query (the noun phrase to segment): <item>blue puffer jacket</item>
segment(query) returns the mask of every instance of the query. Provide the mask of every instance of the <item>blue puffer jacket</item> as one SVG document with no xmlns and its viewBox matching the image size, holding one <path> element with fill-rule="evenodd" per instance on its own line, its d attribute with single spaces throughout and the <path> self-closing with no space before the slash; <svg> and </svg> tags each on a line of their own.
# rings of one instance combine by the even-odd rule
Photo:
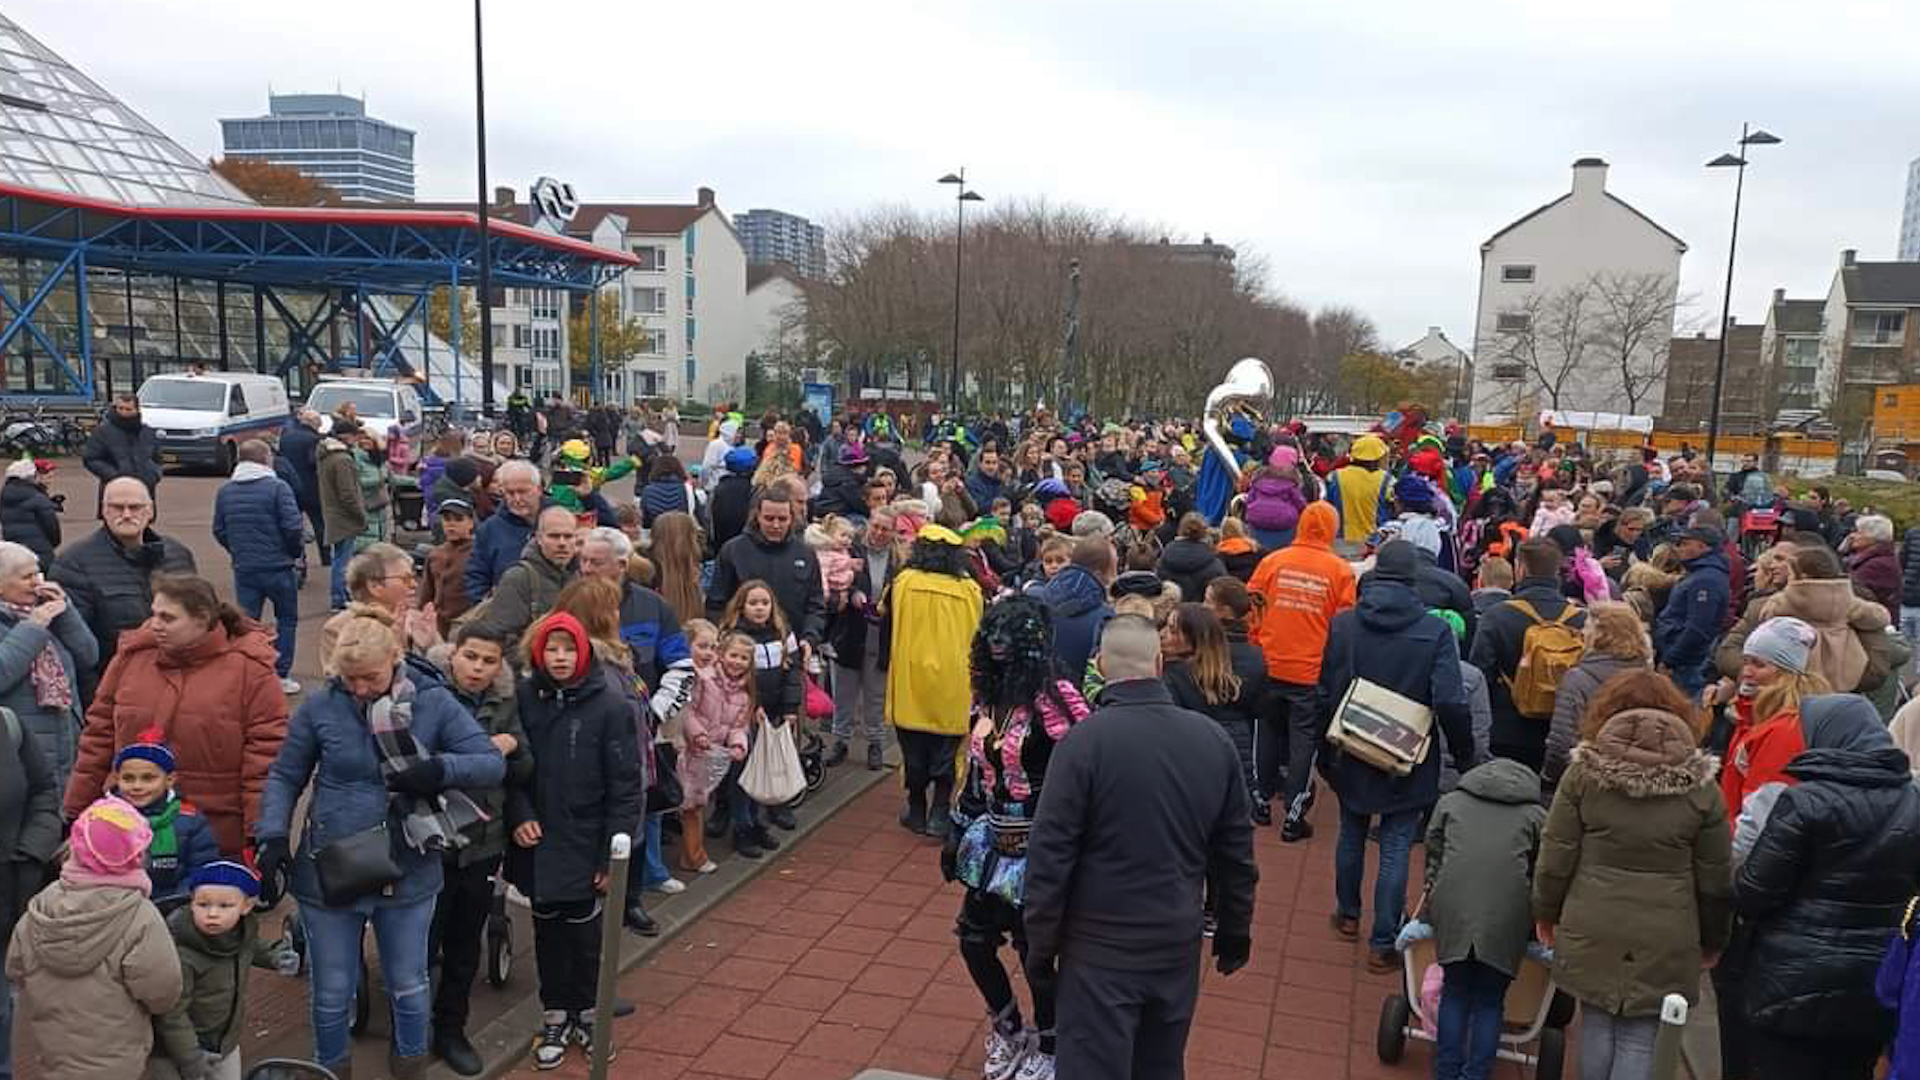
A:
<svg viewBox="0 0 1920 1080">
<path fill-rule="evenodd" d="M 660 593 L 626 580 L 623 584 L 623 595 L 618 614 L 620 639 L 630 650 L 635 671 L 649 688 L 657 687 L 662 673 L 674 663 L 690 658 L 690 650 L 675 612 Z"/>
<path fill-rule="evenodd" d="M 476 531 L 473 550 L 469 557 L 464 580 L 468 599 L 477 604 L 490 592 L 506 569 L 518 562 L 534 533 L 534 523 L 515 514 L 503 506 L 483 522 Z"/>
<path fill-rule="evenodd" d="M 1081 567 L 1069 565 L 1058 572 L 1039 592 L 1038 598 L 1051 610 L 1055 629 L 1056 673 L 1078 686 L 1085 676 L 1087 662 L 1095 647 L 1100 629 L 1114 612 L 1107 600 L 1105 587 L 1090 573 Z"/>
<path fill-rule="evenodd" d="M 272 467 L 245 461 L 236 466 L 232 479 L 218 490 L 211 529 L 217 541 L 230 553 L 235 572 L 286 571 L 304 552 L 304 520 L 294 490 L 276 476 Z"/>
<path fill-rule="evenodd" d="M 1730 603 L 1730 580 L 1728 563 L 1722 550 L 1710 550 L 1685 564 L 1687 573 L 1673 588 L 1656 624 L 1654 642 L 1659 661 L 1675 672 L 1695 670 L 1706 660 L 1719 633 Z"/>
<path fill-rule="evenodd" d="M 360 705 L 336 678 L 319 693 L 304 700 L 290 721 L 287 735 L 268 775 L 256 831 L 258 840 L 289 838 L 296 803 L 311 778 L 314 790 L 308 805 L 308 818 L 291 875 L 291 892 L 301 903 L 323 906 L 314 859 L 317 848 L 385 822 L 394 825 L 381 772 L 379 753 Z M 433 754 L 444 764 L 446 787 L 475 788 L 501 786 L 506 763 L 472 716 L 443 685 L 417 681 L 409 731 L 422 752 Z M 402 904 L 436 895 L 442 888 L 442 857 L 413 850 L 395 836 L 394 850 L 403 876 L 390 898 L 371 897 L 355 906 L 365 912 L 380 904 Z"/>
</svg>

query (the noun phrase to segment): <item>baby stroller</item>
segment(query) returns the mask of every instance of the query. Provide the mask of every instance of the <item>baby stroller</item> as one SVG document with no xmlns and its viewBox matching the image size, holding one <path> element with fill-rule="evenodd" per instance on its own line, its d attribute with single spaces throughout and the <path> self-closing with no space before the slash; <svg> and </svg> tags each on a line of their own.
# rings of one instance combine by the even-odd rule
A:
<svg viewBox="0 0 1920 1080">
<path fill-rule="evenodd" d="M 1554 986 L 1549 965 L 1530 949 L 1507 992 L 1498 1057 L 1533 1069 L 1536 1080 L 1560 1080 L 1567 1050 L 1565 1028 L 1574 1017 L 1575 1001 Z M 1385 1064 L 1398 1063 L 1410 1038 L 1432 1042 L 1438 1016 L 1428 1016 L 1420 992 L 1427 969 L 1437 964 L 1437 945 L 1430 934 L 1411 940 L 1403 951 L 1403 993 L 1388 996 L 1382 1001 L 1376 1045 L 1377 1058 Z M 1523 1049 L 1528 1043 L 1538 1043 L 1533 1054 Z"/>
</svg>

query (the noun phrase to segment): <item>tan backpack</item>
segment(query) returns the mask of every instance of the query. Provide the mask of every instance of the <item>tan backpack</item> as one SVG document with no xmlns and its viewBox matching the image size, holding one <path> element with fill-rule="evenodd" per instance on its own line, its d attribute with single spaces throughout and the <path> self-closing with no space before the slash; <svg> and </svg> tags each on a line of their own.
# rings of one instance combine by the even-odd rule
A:
<svg viewBox="0 0 1920 1080">
<path fill-rule="evenodd" d="M 1554 620 L 1543 619 L 1529 601 L 1514 599 L 1504 603 L 1523 612 L 1532 623 L 1524 633 L 1518 667 L 1511 677 L 1503 676 L 1516 711 L 1523 717 L 1546 720 L 1552 718 L 1557 689 L 1562 679 L 1580 660 L 1584 651 L 1583 635 L 1568 622 L 1580 609 L 1570 602 Z"/>
</svg>

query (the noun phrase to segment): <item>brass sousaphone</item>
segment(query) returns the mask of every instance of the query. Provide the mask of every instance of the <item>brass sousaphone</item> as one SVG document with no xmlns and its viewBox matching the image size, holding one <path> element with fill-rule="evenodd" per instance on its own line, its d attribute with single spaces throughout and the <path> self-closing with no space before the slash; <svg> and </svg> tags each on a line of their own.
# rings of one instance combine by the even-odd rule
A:
<svg viewBox="0 0 1920 1080">
<path fill-rule="evenodd" d="M 1235 362 L 1228 371 L 1226 378 L 1208 394 L 1203 414 L 1203 430 L 1205 437 L 1237 484 L 1243 471 L 1225 437 L 1226 425 L 1235 413 L 1246 415 L 1257 427 L 1263 422 L 1262 415 L 1274 397 L 1274 379 L 1268 364 L 1259 358 L 1247 357 Z"/>
</svg>

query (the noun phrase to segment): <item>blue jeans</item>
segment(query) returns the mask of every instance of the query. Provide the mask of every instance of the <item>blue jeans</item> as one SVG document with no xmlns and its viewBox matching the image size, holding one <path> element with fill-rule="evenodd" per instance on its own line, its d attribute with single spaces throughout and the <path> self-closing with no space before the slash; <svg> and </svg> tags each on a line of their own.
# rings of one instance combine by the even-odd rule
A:
<svg viewBox="0 0 1920 1080">
<path fill-rule="evenodd" d="M 1416 809 L 1380 815 L 1379 827 L 1379 864 L 1374 893 L 1374 918 L 1367 945 L 1375 952 L 1391 952 L 1404 914 L 1411 847 L 1423 813 Z M 1337 914 L 1357 920 L 1361 913 L 1361 886 L 1365 873 L 1365 852 L 1372 816 L 1351 812 L 1343 805 L 1340 809 L 1340 826 L 1335 856 Z"/>
<path fill-rule="evenodd" d="M 665 881 L 672 876 L 662 859 L 662 845 L 661 822 L 664 813 L 653 813 L 646 816 L 644 831 L 644 844 L 641 874 L 641 887 L 652 887 Z"/>
<path fill-rule="evenodd" d="M 1488 1080 L 1496 1061 L 1508 976 L 1478 960 L 1468 959 L 1443 965 L 1444 979 L 1437 1022 L 1434 1080 Z"/>
<path fill-rule="evenodd" d="M 298 609 L 298 590 L 294 570 L 289 567 L 283 569 L 234 571 L 235 593 L 238 605 L 252 620 L 261 621 L 265 603 L 270 602 L 273 607 L 277 630 L 276 649 L 277 653 L 276 672 L 283 679 L 289 675 L 294 661 L 299 614 Z"/>
<path fill-rule="evenodd" d="M 428 972 L 428 950 L 435 896 L 429 895 L 405 904 L 379 904 L 370 913 L 352 908 L 334 909 L 302 902 L 298 910 L 307 942 L 310 973 L 310 1010 L 317 1061 L 326 1066 L 342 1062 L 351 1056 L 350 1025 L 358 979 L 364 927 L 372 921 L 383 979 L 391 1004 L 394 1053 L 405 1058 L 428 1053 L 432 995 Z"/>
<path fill-rule="evenodd" d="M 337 611 L 346 607 L 350 599 L 346 586 L 346 567 L 353 554 L 354 538 L 348 538 L 332 545 L 330 572 L 330 601 L 332 609 Z"/>
</svg>

